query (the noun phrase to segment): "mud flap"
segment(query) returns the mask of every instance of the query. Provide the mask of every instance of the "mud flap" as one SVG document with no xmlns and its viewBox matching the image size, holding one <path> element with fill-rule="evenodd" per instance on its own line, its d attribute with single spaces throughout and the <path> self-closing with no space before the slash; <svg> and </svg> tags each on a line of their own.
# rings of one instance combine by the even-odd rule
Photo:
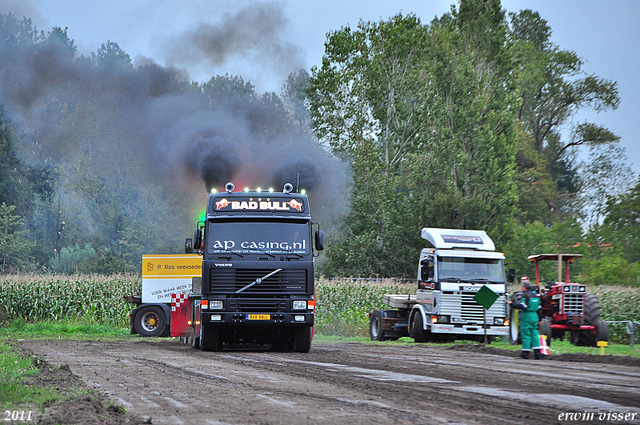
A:
<svg viewBox="0 0 640 425">
<path fill-rule="evenodd" d="M 171 337 L 191 337 L 191 325 L 190 323 L 192 315 L 192 305 L 188 294 L 171 294 Z"/>
</svg>

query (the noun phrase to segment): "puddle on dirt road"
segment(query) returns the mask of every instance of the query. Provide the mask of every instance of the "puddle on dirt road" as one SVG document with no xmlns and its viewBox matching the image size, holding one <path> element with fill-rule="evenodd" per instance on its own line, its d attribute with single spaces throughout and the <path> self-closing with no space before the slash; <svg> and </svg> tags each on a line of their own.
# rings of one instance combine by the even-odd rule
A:
<svg viewBox="0 0 640 425">
<path fill-rule="evenodd" d="M 519 401 L 526 401 L 538 403 L 543 403 L 551 407 L 560 408 L 569 408 L 573 411 L 583 410 L 588 411 L 598 411 L 607 410 L 625 413 L 639 412 L 637 408 L 632 408 L 623 406 L 605 401 L 578 396 L 561 394 L 545 394 L 521 393 L 510 390 L 509 391 L 495 388 L 487 387 L 466 386 L 464 387 L 454 387 L 455 390 L 475 393 Z"/>
<path fill-rule="evenodd" d="M 314 362 L 290 359 L 281 359 L 285 361 L 300 363 L 324 367 L 339 372 L 343 371 L 352 372 L 358 376 L 378 381 L 392 381 L 418 383 L 457 383 L 457 382 L 444 379 L 425 376 L 408 374 L 379 370 L 362 368 L 330 363 Z"/>
</svg>

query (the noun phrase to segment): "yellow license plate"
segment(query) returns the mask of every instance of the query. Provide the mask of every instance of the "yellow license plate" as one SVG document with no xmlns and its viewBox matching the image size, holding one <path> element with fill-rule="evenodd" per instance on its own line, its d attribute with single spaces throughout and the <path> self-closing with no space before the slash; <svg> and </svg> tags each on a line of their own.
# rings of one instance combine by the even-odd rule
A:
<svg viewBox="0 0 640 425">
<path fill-rule="evenodd" d="M 245 316 L 247 320 L 270 320 L 271 318 L 270 314 L 249 314 Z"/>
</svg>

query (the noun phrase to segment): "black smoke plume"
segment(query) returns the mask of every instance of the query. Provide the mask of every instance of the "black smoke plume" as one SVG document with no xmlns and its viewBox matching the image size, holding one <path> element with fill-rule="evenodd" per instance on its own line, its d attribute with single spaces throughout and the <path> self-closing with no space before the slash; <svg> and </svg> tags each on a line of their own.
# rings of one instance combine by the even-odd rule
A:
<svg viewBox="0 0 640 425">
<path fill-rule="evenodd" d="M 135 225 L 154 228 L 154 235 L 174 235 L 176 240 L 184 236 L 184 228 L 193 226 L 198 211 L 204 207 L 208 190 L 222 188 L 227 181 L 234 181 L 237 186 L 281 188 L 286 181 L 308 191 L 316 221 L 342 211 L 344 198 L 337 191 L 347 179 L 344 166 L 321 148 L 311 136 L 292 123 L 282 106 L 273 97 L 256 95 L 252 85 L 238 77 L 219 76 L 206 83 L 193 83 L 186 80 L 184 70 L 158 65 L 149 60 L 141 60 L 142 65 L 134 67 L 130 58 L 117 43 L 108 41 L 91 56 L 78 55 L 73 42 L 60 27 L 38 36 L 29 20 L 0 14 L 0 105 L 19 130 L 22 159 L 31 164 L 44 163 L 55 166 L 61 176 L 57 183 L 57 200 L 68 222 L 67 231 L 72 231 L 74 220 L 79 233 L 97 238 L 109 233 L 101 220 L 111 217 L 118 227 L 113 235 Z M 229 47 L 212 41 L 224 40 L 239 49 L 253 49 L 258 60 L 260 51 L 285 66 L 300 60 L 279 37 L 277 27 L 284 19 L 281 11 L 272 3 L 252 11 L 244 10 L 230 17 L 227 22 L 200 34 L 196 31 L 179 38 L 184 52 L 208 50 L 211 60 L 222 60 L 229 54 L 223 50 Z M 265 37 L 259 38 L 261 20 L 270 25 Z M 201 36 L 209 39 L 209 44 L 194 40 Z"/>
</svg>

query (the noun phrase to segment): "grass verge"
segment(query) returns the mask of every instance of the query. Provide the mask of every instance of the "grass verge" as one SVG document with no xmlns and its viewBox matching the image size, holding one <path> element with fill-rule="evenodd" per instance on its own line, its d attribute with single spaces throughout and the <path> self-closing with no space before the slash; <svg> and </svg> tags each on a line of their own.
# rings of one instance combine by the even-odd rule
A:
<svg viewBox="0 0 640 425">
<path fill-rule="evenodd" d="M 316 334 L 313 341 L 318 344 L 360 343 L 379 345 L 403 346 L 416 345 L 412 338 L 406 337 L 401 338 L 396 341 L 372 341 L 368 338 L 364 337 L 325 336 Z M 567 341 L 553 340 L 550 349 L 552 355 L 580 353 L 595 355 L 600 355 L 602 350 L 598 347 L 581 347 L 573 345 Z M 636 345 L 632 347 L 622 344 L 611 344 L 603 350 L 605 355 L 628 356 L 640 358 L 640 348 Z M 521 345 L 513 345 L 500 341 L 494 341 L 489 346 L 500 349 L 518 351 L 521 349 Z M 420 345 L 435 346 L 451 346 L 457 344 L 471 344 L 478 345 L 478 342 L 470 341 L 458 341 L 449 343 L 425 343 Z"/>
<path fill-rule="evenodd" d="M 39 387 L 35 385 L 25 385 L 25 381 L 37 374 L 39 370 L 33 363 L 31 358 L 25 357 L 9 344 L 4 343 L 0 345 L 0 405 L 3 410 L 8 409 L 15 409 L 19 407 L 32 406 L 37 406 L 41 407 L 45 404 L 55 402 L 59 400 L 59 395 L 53 387 Z"/>
</svg>

